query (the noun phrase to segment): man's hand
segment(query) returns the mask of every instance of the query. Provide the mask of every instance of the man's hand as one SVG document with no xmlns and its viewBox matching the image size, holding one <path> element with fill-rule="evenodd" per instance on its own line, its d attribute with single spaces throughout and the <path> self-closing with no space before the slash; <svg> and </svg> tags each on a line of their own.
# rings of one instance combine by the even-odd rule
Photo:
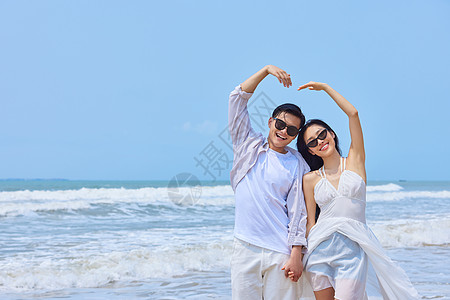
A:
<svg viewBox="0 0 450 300">
<path fill-rule="evenodd" d="M 303 270 L 302 255 L 301 251 L 302 247 L 300 246 L 294 246 L 291 252 L 291 255 L 289 259 L 282 269 L 285 272 L 285 276 L 290 278 L 293 282 L 297 282 L 300 277 L 302 274 Z"/>
<path fill-rule="evenodd" d="M 277 77 L 278 81 L 284 85 L 284 87 L 288 87 L 292 86 L 292 82 L 289 74 L 283 70 L 275 66 L 271 65 L 268 65 L 266 66 L 268 74 L 270 74 L 276 77 Z"/>
<path fill-rule="evenodd" d="M 248 93 L 253 93 L 259 84 L 266 76 L 270 74 L 276 77 L 279 81 L 281 83 L 286 87 L 292 86 L 292 81 L 291 83 L 290 75 L 283 70 L 275 66 L 271 65 L 266 65 L 261 69 L 246 80 L 241 84 L 242 90 Z"/>
</svg>

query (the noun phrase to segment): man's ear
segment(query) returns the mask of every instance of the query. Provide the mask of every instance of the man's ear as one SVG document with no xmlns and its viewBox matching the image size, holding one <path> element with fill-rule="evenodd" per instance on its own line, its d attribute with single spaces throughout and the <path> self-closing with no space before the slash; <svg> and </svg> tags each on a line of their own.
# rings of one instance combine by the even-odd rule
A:
<svg viewBox="0 0 450 300">
<path fill-rule="evenodd" d="M 268 126 L 270 129 L 271 124 L 273 120 L 273 119 L 271 116 L 268 121 Z"/>
</svg>

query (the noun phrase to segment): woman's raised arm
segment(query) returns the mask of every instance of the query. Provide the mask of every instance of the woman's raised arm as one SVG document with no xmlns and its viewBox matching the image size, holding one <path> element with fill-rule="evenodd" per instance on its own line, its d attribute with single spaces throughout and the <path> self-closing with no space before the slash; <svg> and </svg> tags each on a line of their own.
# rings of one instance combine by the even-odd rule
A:
<svg viewBox="0 0 450 300">
<path fill-rule="evenodd" d="M 349 126 L 351 138 L 351 143 L 350 147 L 349 156 L 357 169 L 360 169 L 363 176 L 361 177 L 365 178 L 365 153 L 363 135 L 362 129 L 357 109 L 347 100 L 341 95 L 327 84 L 326 83 L 312 82 L 312 81 L 308 83 L 303 85 L 298 88 L 299 91 L 303 89 L 309 88 L 311 90 L 324 90 L 346 114 L 349 119 Z"/>
</svg>

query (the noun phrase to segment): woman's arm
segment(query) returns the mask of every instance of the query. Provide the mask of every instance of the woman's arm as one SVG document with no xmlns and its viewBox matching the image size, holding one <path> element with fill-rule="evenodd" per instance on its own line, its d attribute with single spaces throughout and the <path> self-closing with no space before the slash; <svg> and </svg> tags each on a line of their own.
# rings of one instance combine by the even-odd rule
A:
<svg viewBox="0 0 450 300">
<path fill-rule="evenodd" d="M 283 70 L 275 66 L 271 65 L 267 65 L 247 79 L 241 85 L 242 90 L 248 93 L 253 93 L 256 88 L 263 79 L 269 74 L 273 75 L 278 78 L 279 82 L 283 84 L 286 88 L 292 86 L 292 81 L 291 83 L 290 75 Z"/>
<path fill-rule="evenodd" d="M 310 82 L 306 84 L 299 87 L 298 90 L 301 90 L 307 88 L 311 90 L 324 90 L 346 114 L 349 119 L 349 126 L 351 138 L 351 142 L 349 154 L 349 159 L 351 156 L 352 165 L 361 172 L 364 176 L 362 176 L 365 180 L 365 154 L 363 135 L 362 129 L 359 117 L 358 112 L 352 104 L 336 91 L 327 84 L 325 83 L 314 82 Z"/>
<path fill-rule="evenodd" d="M 316 207 L 316 203 L 314 197 L 314 186 L 317 181 L 316 176 L 313 171 L 303 176 L 303 182 L 302 187 L 304 195 L 307 213 L 306 236 L 307 238 L 311 229 L 315 224 Z"/>
</svg>

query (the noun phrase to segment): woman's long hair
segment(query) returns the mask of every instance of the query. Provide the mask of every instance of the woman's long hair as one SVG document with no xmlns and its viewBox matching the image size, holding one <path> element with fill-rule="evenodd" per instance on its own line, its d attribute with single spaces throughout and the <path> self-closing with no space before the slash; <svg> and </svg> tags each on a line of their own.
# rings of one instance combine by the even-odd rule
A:
<svg viewBox="0 0 450 300">
<path fill-rule="evenodd" d="M 305 142 L 304 137 L 306 131 L 310 126 L 314 125 L 318 125 L 327 129 L 329 132 L 334 134 L 335 147 L 339 154 L 342 156 L 338 138 L 336 134 L 327 123 L 319 119 L 310 119 L 304 125 L 299 132 L 297 139 L 297 148 L 305 160 L 308 164 L 311 170 L 312 171 L 320 169 L 324 165 L 322 158 L 316 155 L 311 154 Z M 320 213 L 320 209 L 318 205 L 316 205 L 316 215 L 315 217 L 316 223 Z"/>
</svg>

